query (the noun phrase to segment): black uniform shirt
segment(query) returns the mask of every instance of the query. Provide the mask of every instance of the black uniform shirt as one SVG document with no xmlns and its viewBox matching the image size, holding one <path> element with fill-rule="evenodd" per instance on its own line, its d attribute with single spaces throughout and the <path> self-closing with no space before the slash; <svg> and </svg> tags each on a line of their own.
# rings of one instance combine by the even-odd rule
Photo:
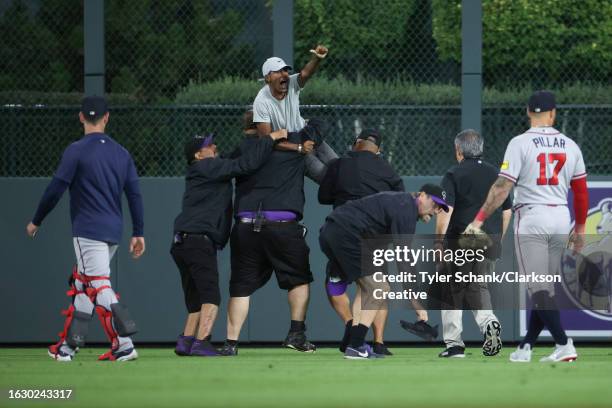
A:
<svg viewBox="0 0 612 408">
<path fill-rule="evenodd" d="M 275 150 L 270 155 L 265 164 L 255 173 L 236 178 L 236 192 L 234 210 L 236 214 L 245 211 L 256 211 L 260 208 L 269 211 L 292 211 L 297 215 L 298 219 L 302 218 L 305 199 L 303 188 L 304 184 L 304 174 L 305 170 L 304 155 L 296 152 Z M 252 148 L 252 143 L 257 139 L 249 138 L 243 141 L 240 149 L 243 155 Z"/>
<path fill-rule="evenodd" d="M 349 201 L 385 191 L 404 191 L 404 184 L 400 177 L 388 162 L 381 157 L 369 151 L 350 151 L 347 157 L 339 158 L 330 163 L 327 171 L 319 187 L 318 199 L 321 204 L 332 204 L 335 208 Z"/>
<path fill-rule="evenodd" d="M 460 163 L 450 168 L 444 176 L 441 185 L 446 192 L 446 203 L 454 208 L 445 237 L 450 240 L 456 240 L 465 229 L 468 224 L 472 222 L 482 205 L 486 200 L 490 188 L 497 178 L 499 172 L 497 168 L 479 158 L 466 158 Z M 499 241 L 501 237 L 502 227 L 502 211 L 512 208 L 512 201 L 509 195 L 500 208 L 495 211 L 484 223 L 483 228 L 496 242 L 495 247 L 491 249 L 490 257 L 497 258 L 501 250 Z"/>
<path fill-rule="evenodd" d="M 188 167 L 185 179 L 186 183 L 181 212 L 175 219 L 174 228 L 175 232 L 206 234 L 220 247 L 224 246 L 228 240 L 231 226 L 232 194 L 231 178 L 245 175 L 254 172 L 269 158 L 274 142 L 270 137 L 264 137 L 253 141 L 250 149 L 237 159 L 211 158 L 204 159 L 193 163 Z"/>
<path fill-rule="evenodd" d="M 335 209 L 327 218 L 337 224 L 346 231 L 356 236 L 365 238 L 383 235 L 414 234 L 418 217 L 418 211 L 414 196 L 407 192 L 382 192 L 356 200 L 350 201 Z"/>
</svg>

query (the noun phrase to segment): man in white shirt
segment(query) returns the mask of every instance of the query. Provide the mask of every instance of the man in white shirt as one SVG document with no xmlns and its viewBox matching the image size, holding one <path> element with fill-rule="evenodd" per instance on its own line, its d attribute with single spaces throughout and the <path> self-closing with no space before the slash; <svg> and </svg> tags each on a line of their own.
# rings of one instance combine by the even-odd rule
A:
<svg viewBox="0 0 612 408">
<path fill-rule="evenodd" d="M 273 57 L 266 60 L 262 67 L 262 73 L 266 84 L 258 93 L 253 104 L 253 120 L 256 124 L 259 136 L 266 135 L 277 129 L 285 129 L 289 132 L 297 132 L 305 126 L 305 121 L 301 116 L 299 108 L 299 95 L 301 90 L 317 69 L 320 63 L 327 55 L 329 49 L 319 44 L 311 53 L 313 54 L 310 60 L 299 73 L 289 75 L 292 67 L 286 64 L 281 58 Z M 307 175 L 317 182 L 320 182 L 327 168 L 327 163 L 338 157 L 334 150 L 326 143 L 322 141 L 313 153 L 306 156 Z M 295 150 L 302 152 L 303 146 L 284 142 L 284 148 L 288 150 Z"/>
</svg>

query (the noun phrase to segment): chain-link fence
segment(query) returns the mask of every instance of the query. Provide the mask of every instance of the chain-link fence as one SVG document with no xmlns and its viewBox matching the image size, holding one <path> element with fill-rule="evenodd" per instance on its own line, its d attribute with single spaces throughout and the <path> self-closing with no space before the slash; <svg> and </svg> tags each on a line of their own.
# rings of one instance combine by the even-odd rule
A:
<svg viewBox="0 0 612 408">
<path fill-rule="evenodd" d="M 460 129 L 461 0 L 294 0 L 294 69 L 300 69 L 310 58 L 309 50 L 319 43 L 327 45 L 331 51 L 301 95 L 303 117 L 321 117 L 331 124 L 327 140 L 340 153 L 344 153 L 362 127 L 380 127 L 385 137 L 383 152 L 397 170 L 404 175 L 439 175 L 454 162 L 453 138 Z M 264 0 L 141 0 L 134 2 L 105 0 L 106 91 L 112 105 L 108 133 L 130 149 L 142 176 L 181 176 L 184 171 L 182 143 L 195 133 L 215 131 L 220 151 L 229 152 L 241 141 L 240 118 L 263 84 L 259 81 L 261 63 L 272 54 L 272 2 Z M 485 88 L 482 121 L 486 159 L 498 164 L 509 139 L 527 128 L 524 105 L 533 88 L 552 88 L 559 99 L 558 128 L 580 143 L 590 174 L 612 174 L 612 75 L 612 4 L 604 0 L 580 2 L 581 7 L 568 0 L 554 0 L 550 3 L 483 0 L 483 67 Z M 83 91 L 83 5 L 59 0 L 32 1 L 14 0 L 0 6 L 0 138 L 0 176 L 51 176 L 64 148 L 82 133 L 77 117 L 78 102 Z"/>
</svg>

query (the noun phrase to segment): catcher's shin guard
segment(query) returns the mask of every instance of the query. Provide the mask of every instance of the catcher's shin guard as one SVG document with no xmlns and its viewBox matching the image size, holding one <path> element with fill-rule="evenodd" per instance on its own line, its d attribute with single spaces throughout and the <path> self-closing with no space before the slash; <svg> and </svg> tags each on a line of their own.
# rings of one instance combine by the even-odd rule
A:
<svg viewBox="0 0 612 408">
<path fill-rule="evenodd" d="M 66 337 L 72 321 L 74 315 L 75 307 L 71 304 L 68 309 L 60 311 L 62 315 L 66 316 L 64 323 L 64 327 L 62 332 L 58 333 L 59 341 L 49 347 L 49 351 L 54 354 L 57 354 Z"/>
<path fill-rule="evenodd" d="M 98 360 L 115 360 L 113 352 L 117 350 L 119 346 L 118 334 L 113 326 L 112 319 L 112 312 L 103 307 L 98 305 L 96 308 L 96 312 L 98 316 L 101 323 L 103 329 L 108 338 L 111 343 L 111 350 L 99 356 Z"/>
<path fill-rule="evenodd" d="M 93 315 L 82 312 L 75 310 L 72 315 L 72 319 L 65 338 L 66 342 L 70 347 L 74 348 L 81 347 L 85 345 L 85 341 L 88 331 L 90 321 Z"/>
<path fill-rule="evenodd" d="M 78 273 L 76 265 L 74 266 L 68 282 L 70 288 L 65 294 L 72 298 L 72 303 L 68 309 L 60 311 L 65 317 L 64 326 L 62 332 L 58 333 L 59 341 L 49 347 L 49 351 L 54 354 L 57 354 L 61 346 L 65 341 L 70 347 L 75 348 L 83 346 L 88 329 L 88 324 L 91 319 L 91 315 L 83 312 L 77 311 L 74 304 L 76 296 L 80 294 L 85 294 L 85 292 L 77 289 L 75 277 Z"/>
<path fill-rule="evenodd" d="M 119 336 L 126 337 L 135 334 L 137 330 L 135 322 L 132 320 L 126 307 L 118 303 L 113 303 L 110 311 L 101 305 L 96 306 L 96 310 L 104 331 L 111 343 L 111 350 L 99 356 L 98 360 L 107 360 L 114 361 L 115 359 L 114 353 L 119 349 Z"/>
<path fill-rule="evenodd" d="M 113 315 L 113 320 L 114 326 L 121 337 L 125 337 L 130 336 L 138 332 L 135 321 L 132 319 L 126 306 L 119 303 L 115 303 L 111 305 L 111 311 Z"/>
</svg>

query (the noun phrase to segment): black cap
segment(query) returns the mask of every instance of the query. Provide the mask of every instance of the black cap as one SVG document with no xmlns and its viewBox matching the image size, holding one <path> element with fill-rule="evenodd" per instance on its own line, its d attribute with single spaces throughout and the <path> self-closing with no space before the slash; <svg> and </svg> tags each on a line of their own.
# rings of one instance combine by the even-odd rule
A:
<svg viewBox="0 0 612 408">
<path fill-rule="evenodd" d="M 366 129 L 361 132 L 357 138 L 357 140 L 367 140 L 371 142 L 376 144 L 379 148 L 381 146 L 382 142 L 382 135 L 375 129 Z"/>
<path fill-rule="evenodd" d="M 188 164 L 195 160 L 195 154 L 201 149 L 209 146 L 213 144 L 214 140 L 214 134 L 211 133 L 206 136 L 202 136 L 196 135 L 186 143 L 184 148 L 185 156 Z"/>
<path fill-rule="evenodd" d="M 538 113 L 550 111 L 556 108 L 555 96 L 551 91 L 540 90 L 542 91 L 537 91 L 530 96 L 528 103 L 528 108 L 530 112 Z"/>
<path fill-rule="evenodd" d="M 421 191 L 429 195 L 435 203 L 441 207 L 445 212 L 449 212 L 449 207 L 445 200 L 446 198 L 446 192 L 439 185 L 433 184 L 426 184 L 421 187 L 420 191 Z"/>
<path fill-rule="evenodd" d="M 83 98 L 81 104 L 81 112 L 88 121 L 95 122 L 103 116 L 108 112 L 107 100 L 103 97 L 94 95 L 95 96 L 88 96 Z"/>
</svg>

